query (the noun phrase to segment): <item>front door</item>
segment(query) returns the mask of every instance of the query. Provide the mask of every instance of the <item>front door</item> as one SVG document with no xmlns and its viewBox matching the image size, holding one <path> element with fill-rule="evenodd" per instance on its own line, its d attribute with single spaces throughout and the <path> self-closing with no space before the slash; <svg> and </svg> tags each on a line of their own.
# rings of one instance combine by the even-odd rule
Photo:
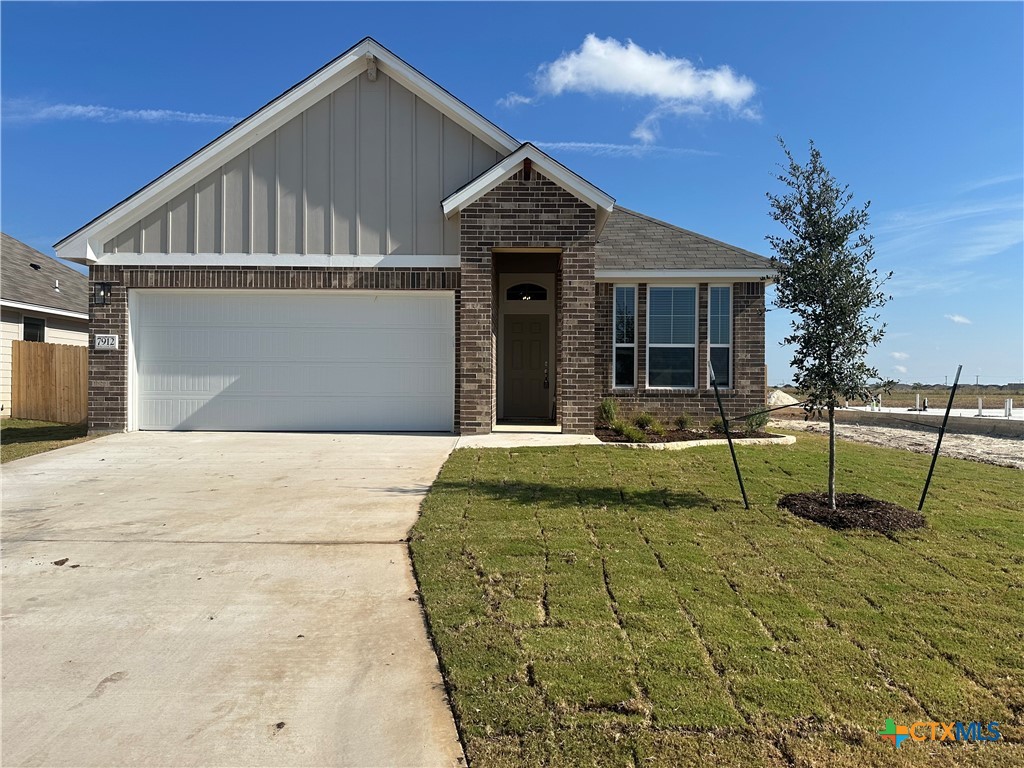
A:
<svg viewBox="0 0 1024 768">
<path fill-rule="evenodd" d="M 549 369 L 549 315 L 510 315 L 505 315 L 503 369 L 504 417 L 508 419 L 549 420 L 551 416 L 549 381 L 552 373 Z"/>
</svg>

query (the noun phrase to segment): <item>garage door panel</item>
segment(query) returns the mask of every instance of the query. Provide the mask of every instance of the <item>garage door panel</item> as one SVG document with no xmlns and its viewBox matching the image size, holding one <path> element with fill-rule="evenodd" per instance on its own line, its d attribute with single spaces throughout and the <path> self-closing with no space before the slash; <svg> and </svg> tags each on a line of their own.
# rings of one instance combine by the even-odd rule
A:
<svg viewBox="0 0 1024 768">
<path fill-rule="evenodd" d="M 374 395 L 349 398 L 349 404 L 354 410 L 347 414 L 343 421 L 335 421 L 338 405 L 332 398 L 309 398 L 296 404 L 287 397 L 274 398 L 217 398 L 209 400 L 197 399 L 150 399 L 142 404 L 140 417 L 149 425 L 147 429 L 182 429 L 189 430 L 228 429 L 224 427 L 211 427 L 210 424 L 230 424 L 245 420 L 247 431 L 279 431 L 281 422 L 287 421 L 289 431 L 382 431 L 381 422 L 400 419 L 402 426 L 395 431 L 437 431 L 436 418 L 431 415 L 432 410 L 448 408 L 450 404 L 448 397 L 428 398 L 414 405 L 404 398 L 389 399 Z"/>
<path fill-rule="evenodd" d="M 450 431 L 453 427 L 454 379 L 454 302 L 452 294 L 407 293 L 193 292 L 133 292 L 132 332 L 136 361 L 137 426 L 142 429 L 275 430 L 369 430 Z"/>
<path fill-rule="evenodd" d="M 342 329 L 326 327 L 306 328 L 300 333 L 285 328 L 269 327 L 257 329 L 208 325 L 202 328 L 149 327 L 136 349 L 149 362 L 215 359 L 239 361 L 286 361 L 331 362 L 339 359 L 372 361 L 389 360 L 400 362 L 420 361 L 429 362 L 443 358 L 452 348 L 452 331 L 429 328 Z M 211 328 L 216 328 L 217 334 L 211 334 Z"/>
<path fill-rule="evenodd" d="M 356 362 L 327 365 L 297 365 L 287 362 L 227 366 L 223 364 L 177 363 L 145 364 L 140 367 L 140 380 L 144 383 L 143 400 L 158 396 L 164 397 L 194 393 L 218 393 L 226 397 L 238 395 L 254 396 L 264 393 L 277 396 L 300 395 L 305 396 L 344 397 L 353 395 L 432 396 L 450 397 L 450 370 L 447 366 L 421 365 L 411 372 L 405 363 L 376 363 L 376 375 L 368 376 L 363 363 Z"/>
<path fill-rule="evenodd" d="M 330 294 L 330 301 L 311 300 L 311 294 L 297 291 L 271 299 L 274 314 L 269 317 L 265 306 L 251 300 L 252 292 L 238 291 L 232 293 L 214 292 L 219 298 L 215 304 L 202 294 L 183 294 L 173 297 L 162 297 L 152 304 L 147 303 L 147 324 L 151 327 L 166 326 L 172 328 L 215 326 L 219 327 L 264 328 L 278 327 L 289 329 L 297 326 L 335 328 L 341 325 L 354 329 L 429 327 L 444 331 L 451 328 L 452 310 L 433 293 L 428 300 L 426 293 L 396 292 L 357 295 L 351 292 L 342 303 L 332 300 L 339 294 Z M 414 301 L 404 297 L 418 296 Z"/>
</svg>

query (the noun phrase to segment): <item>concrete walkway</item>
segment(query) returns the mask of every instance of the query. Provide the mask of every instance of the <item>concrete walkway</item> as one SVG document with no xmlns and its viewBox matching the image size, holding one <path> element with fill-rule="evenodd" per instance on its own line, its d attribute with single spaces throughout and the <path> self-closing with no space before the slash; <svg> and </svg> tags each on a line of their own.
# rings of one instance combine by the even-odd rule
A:
<svg viewBox="0 0 1024 768">
<path fill-rule="evenodd" d="M 2 765 L 149 766 L 448 766 L 461 764 L 462 753 L 421 615 L 404 539 L 417 516 L 419 503 L 456 441 L 452 436 L 137 433 L 112 436 L 3 466 L 2 561 L 3 670 Z"/>
<path fill-rule="evenodd" d="M 602 444 L 598 437 L 591 435 L 583 435 L 552 433 L 508 432 L 494 432 L 489 434 L 464 436 L 458 437 L 457 448 L 498 448 L 543 447 L 574 445 L 598 445 Z"/>
</svg>

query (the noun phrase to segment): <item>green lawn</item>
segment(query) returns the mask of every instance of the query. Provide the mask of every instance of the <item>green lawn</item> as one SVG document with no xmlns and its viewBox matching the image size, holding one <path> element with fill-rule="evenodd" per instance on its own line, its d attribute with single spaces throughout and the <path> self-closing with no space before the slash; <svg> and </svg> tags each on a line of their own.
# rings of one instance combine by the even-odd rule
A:
<svg viewBox="0 0 1024 768">
<path fill-rule="evenodd" d="M 726 448 L 662 452 L 594 447 L 456 451 L 427 496 L 410 545 L 423 599 L 469 759 L 473 766 L 593 765 L 697 766 L 1023 765 L 1024 744 L 1024 472 L 950 459 L 940 459 L 926 508 L 929 528 L 889 538 L 878 534 L 835 532 L 791 516 L 774 505 L 783 492 L 821 489 L 824 480 L 825 438 L 801 435 L 796 446 L 738 448 L 753 509 L 743 510 Z M 866 493 L 915 508 L 930 457 L 842 442 L 839 457 L 839 490 Z M 908 741 L 897 750 L 876 735 L 888 717 L 907 727 L 916 721 L 998 721 L 1004 740 L 971 745 Z"/>
<path fill-rule="evenodd" d="M 0 421 L 0 464 L 13 460 L 63 447 L 91 439 L 87 434 L 86 424 L 72 425 L 30 420 L 9 418 Z"/>
</svg>

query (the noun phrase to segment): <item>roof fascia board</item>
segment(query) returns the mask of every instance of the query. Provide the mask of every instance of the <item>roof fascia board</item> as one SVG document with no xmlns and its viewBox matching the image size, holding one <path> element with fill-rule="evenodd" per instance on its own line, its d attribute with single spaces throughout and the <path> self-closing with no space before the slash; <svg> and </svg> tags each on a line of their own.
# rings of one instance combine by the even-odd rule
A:
<svg viewBox="0 0 1024 768">
<path fill-rule="evenodd" d="M 748 269 L 660 269 L 656 270 L 634 269 L 595 269 L 595 280 L 599 282 L 631 281 L 644 282 L 670 282 L 674 280 L 696 280 L 705 281 L 723 279 L 731 279 L 747 282 L 767 281 L 772 282 L 777 272 L 769 268 L 764 269 L 750 268 Z"/>
<path fill-rule="evenodd" d="M 496 186 L 510 177 L 522 167 L 525 160 L 529 159 L 541 173 L 600 212 L 604 212 L 604 220 L 614 207 L 614 199 L 589 182 L 566 168 L 542 151 L 527 143 L 441 202 L 444 215 L 449 219 L 464 208 L 470 205 Z"/>
<path fill-rule="evenodd" d="M 195 154 L 95 220 L 58 243 L 55 247 L 60 257 L 80 263 L 92 263 L 102 252 L 102 244 L 138 217 L 172 199 L 191 184 L 200 180 L 232 157 L 245 150 L 367 69 L 366 54 L 373 54 L 386 74 L 498 151 L 511 152 L 520 145 L 514 139 L 372 39 L 368 38 L 327 66 L 238 124 Z M 84 234 L 85 242 L 78 236 Z"/>
<path fill-rule="evenodd" d="M 89 319 L 88 313 L 83 313 L 21 302 L 5 299 L 0 299 L 0 306 L 11 309 L 22 311 L 34 312 L 40 314 L 48 314 L 85 320 Z"/>
</svg>

